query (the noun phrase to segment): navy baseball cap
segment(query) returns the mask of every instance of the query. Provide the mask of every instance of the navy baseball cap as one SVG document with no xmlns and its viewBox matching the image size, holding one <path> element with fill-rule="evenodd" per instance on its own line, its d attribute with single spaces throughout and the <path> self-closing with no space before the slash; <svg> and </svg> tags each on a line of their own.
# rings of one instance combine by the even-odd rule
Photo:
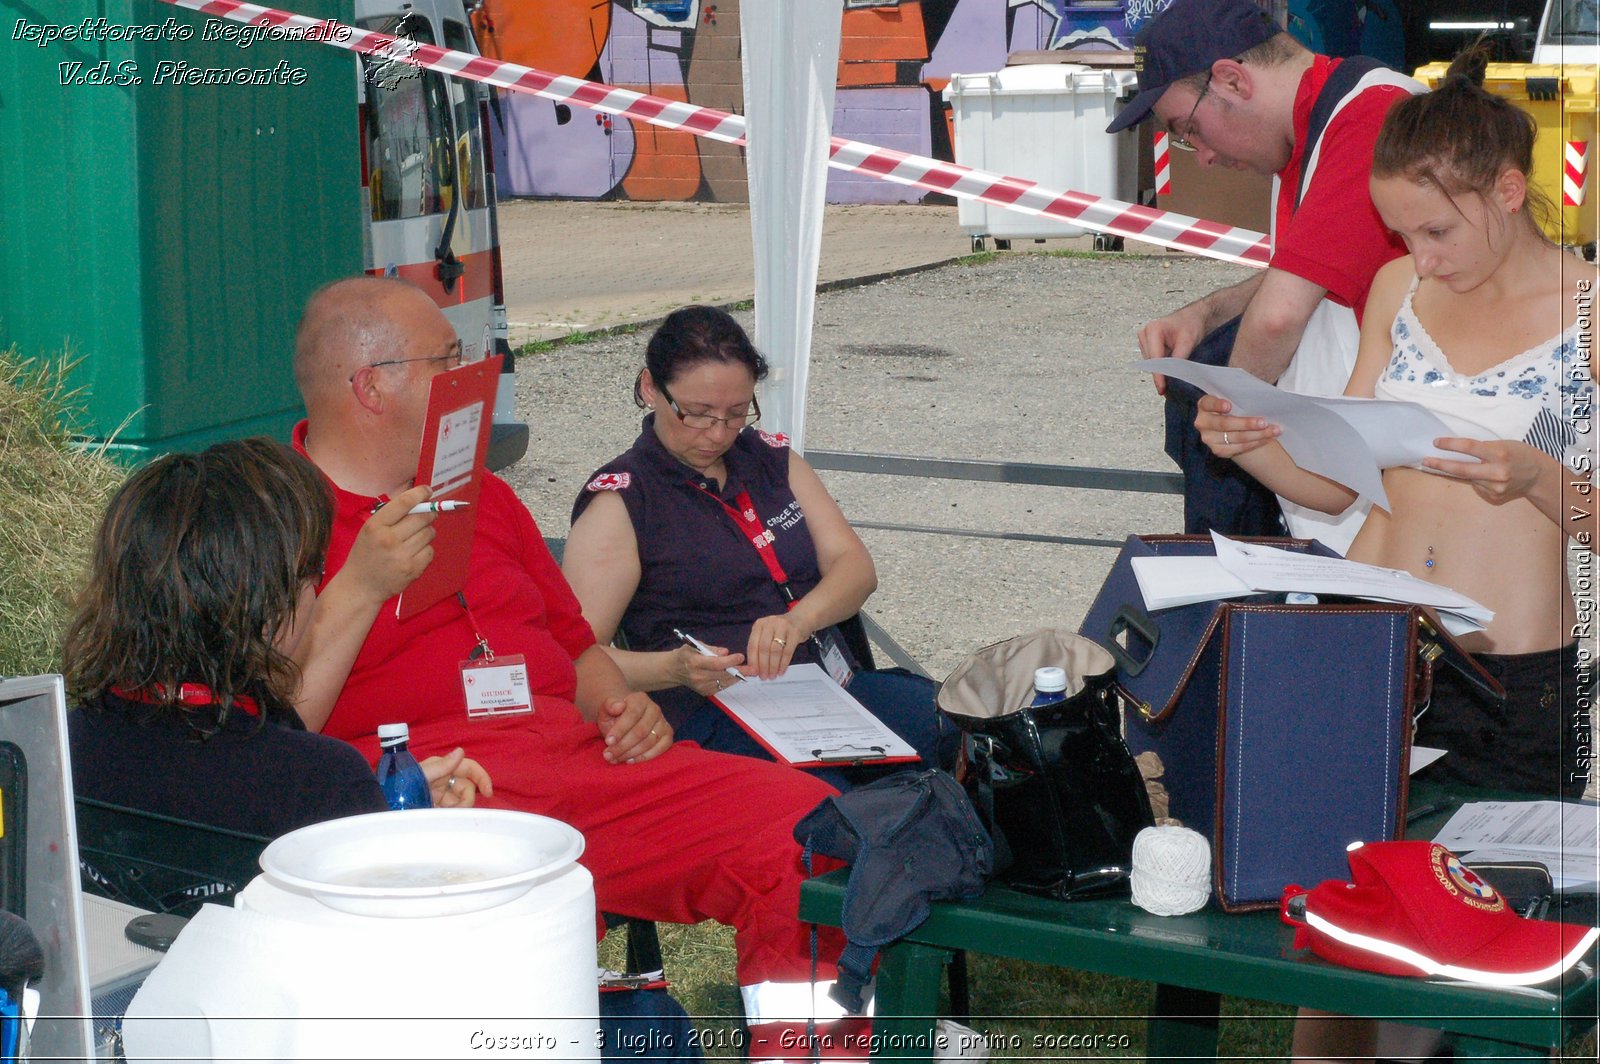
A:
<svg viewBox="0 0 1600 1064">
<path fill-rule="evenodd" d="M 1177 80 L 1207 71 L 1218 60 L 1233 58 L 1270 39 L 1280 31 L 1269 15 L 1252 0 L 1173 0 L 1170 5 L 1147 22 L 1135 36 L 1135 69 L 1140 90 L 1107 127 L 1107 133 L 1116 133 L 1145 119 L 1160 96 Z"/>
</svg>

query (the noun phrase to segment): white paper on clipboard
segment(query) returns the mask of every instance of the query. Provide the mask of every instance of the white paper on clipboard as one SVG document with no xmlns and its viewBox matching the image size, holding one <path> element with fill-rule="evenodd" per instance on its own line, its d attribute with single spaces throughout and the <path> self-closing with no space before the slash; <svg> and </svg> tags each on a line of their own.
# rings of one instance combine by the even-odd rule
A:
<svg viewBox="0 0 1600 1064">
<path fill-rule="evenodd" d="M 747 679 L 717 692 L 713 699 L 774 755 L 794 766 L 814 766 L 837 762 L 918 760 L 917 752 L 895 734 L 815 663 L 792 665 L 782 675 L 771 680 Z"/>
<path fill-rule="evenodd" d="M 443 414 L 440 419 L 438 438 L 430 481 L 433 497 L 438 498 L 468 482 L 472 475 L 476 456 L 478 437 L 484 409 L 483 402 L 478 402 Z"/>
<path fill-rule="evenodd" d="M 441 514 L 434 524 L 433 559 L 426 568 L 395 601 L 396 618 L 403 621 L 464 589 L 475 528 L 484 461 L 487 454 L 491 426 L 489 414 L 497 390 L 501 363 L 500 356 L 493 356 L 436 375 L 429 381 L 428 404 L 422 423 L 422 434 L 413 483 L 430 485 L 434 500 L 445 498 L 469 504 L 463 510 Z"/>
</svg>

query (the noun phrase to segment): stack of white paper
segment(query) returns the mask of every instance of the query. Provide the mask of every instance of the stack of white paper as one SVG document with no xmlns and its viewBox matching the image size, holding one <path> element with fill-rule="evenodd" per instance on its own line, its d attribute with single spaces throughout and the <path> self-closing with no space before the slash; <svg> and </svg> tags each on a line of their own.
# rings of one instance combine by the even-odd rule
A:
<svg viewBox="0 0 1600 1064">
<path fill-rule="evenodd" d="M 1594 890 L 1600 875 L 1600 810 L 1592 804 L 1548 800 L 1525 802 L 1491 801 L 1464 804 L 1443 827 L 1434 840 L 1460 856 L 1470 855 L 1471 863 L 1498 861 L 1537 861 L 1547 867 L 1557 888 L 1565 890 L 1582 889 Z"/>
<path fill-rule="evenodd" d="M 1381 469 L 1418 464 L 1424 457 L 1441 457 L 1456 461 L 1477 462 L 1475 457 L 1434 447 L 1434 439 L 1472 434 L 1453 428 L 1418 403 L 1359 398 L 1305 396 L 1272 386 L 1239 369 L 1225 366 L 1210 366 L 1186 360 L 1165 358 L 1136 362 L 1139 369 L 1176 378 L 1231 402 L 1236 416 L 1262 416 L 1282 429 L 1278 440 L 1299 467 L 1344 485 L 1386 510 L 1390 508 L 1381 479 Z"/>
<path fill-rule="evenodd" d="M 1235 541 L 1214 533 L 1215 557 L 1148 557 L 1132 559 L 1131 565 L 1149 611 L 1264 592 L 1297 592 L 1336 595 L 1432 607 L 1453 636 L 1482 629 L 1495 615 L 1480 603 L 1450 589 L 1417 578 L 1403 571 Z"/>
</svg>

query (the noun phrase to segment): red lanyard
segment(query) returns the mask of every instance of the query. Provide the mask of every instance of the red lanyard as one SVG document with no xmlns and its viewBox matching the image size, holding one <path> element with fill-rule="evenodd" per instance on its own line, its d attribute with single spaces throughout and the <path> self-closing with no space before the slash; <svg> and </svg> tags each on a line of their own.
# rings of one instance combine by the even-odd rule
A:
<svg viewBox="0 0 1600 1064">
<path fill-rule="evenodd" d="M 204 684 L 185 682 L 178 687 L 175 700 L 169 688 L 164 692 L 159 688 L 150 687 L 134 689 L 117 686 L 110 687 L 110 693 L 127 701 L 148 704 L 166 704 L 174 700 L 184 705 L 197 707 L 215 704 L 219 701 L 212 690 Z M 260 710 L 255 698 L 243 695 L 235 695 L 232 703 L 251 717 L 260 717 Z"/>
<path fill-rule="evenodd" d="M 481 658 L 489 663 L 495 661 L 495 655 L 491 648 L 468 604 L 463 591 L 456 594 L 456 596 L 465 613 L 475 638 L 476 643 L 467 660 L 472 661 Z"/>
<path fill-rule="evenodd" d="M 695 484 L 696 488 L 717 502 L 736 524 L 758 553 L 773 579 L 785 596 L 792 608 L 794 601 L 793 595 L 788 586 L 788 578 L 778 559 L 774 545 L 775 534 L 763 525 L 754 507 L 747 490 L 741 490 L 736 499 L 738 507 L 731 505 L 699 484 Z"/>
</svg>

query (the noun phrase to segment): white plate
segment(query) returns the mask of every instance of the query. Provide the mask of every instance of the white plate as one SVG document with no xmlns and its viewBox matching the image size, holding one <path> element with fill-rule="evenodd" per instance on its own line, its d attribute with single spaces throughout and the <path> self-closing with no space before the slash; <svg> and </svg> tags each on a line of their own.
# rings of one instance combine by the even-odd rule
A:
<svg viewBox="0 0 1600 1064">
<path fill-rule="evenodd" d="M 569 866 L 584 850 L 582 834 L 564 823 L 538 815 L 502 810 L 433 809 L 375 813 L 339 819 L 296 830 L 271 843 L 260 856 L 261 868 L 272 881 L 307 893 L 333 909 L 358 915 L 417 918 L 467 913 L 500 905 L 522 896 L 540 880 Z"/>
</svg>

